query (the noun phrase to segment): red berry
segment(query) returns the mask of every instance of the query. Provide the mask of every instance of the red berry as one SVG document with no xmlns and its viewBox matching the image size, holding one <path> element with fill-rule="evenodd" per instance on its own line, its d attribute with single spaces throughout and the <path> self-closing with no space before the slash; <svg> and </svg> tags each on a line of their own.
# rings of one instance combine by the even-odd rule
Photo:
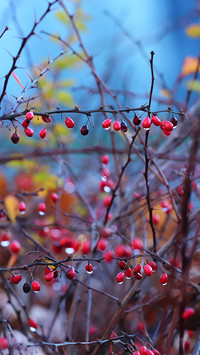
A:
<svg viewBox="0 0 200 355">
<path fill-rule="evenodd" d="M 160 126 L 161 122 L 161 120 L 156 116 L 152 116 L 152 122 L 153 122 L 155 126 Z"/>
<path fill-rule="evenodd" d="M 87 135 L 89 132 L 88 126 L 86 125 L 84 125 L 82 126 L 80 131 L 82 135 Z"/>
<path fill-rule="evenodd" d="M 12 275 L 10 279 L 13 284 L 17 284 L 22 280 L 22 276 L 20 275 Z"/>
<path fill-rule="evenodd" d="M 148 263 L 148 265 L 150 265 L 153 271 L 156 271 L 157 269 L 157 265 L 154 261 L 150 260 Z"/>
<path fill-rule="evenodd" d="M 155 349 L 154 348 L 153 353 L 155 355 L 161 355 L 160 352 Z"/>
<path fill-rule="evenodd" d="M 113 261 L 113 252 L 109 250 L 107 250 L 107 252 L 106 250 L 103 256 L 103 257 L 105 261 L 105 262 L 110 263 Z"/>
<path fill-rule="evenodd" d="M 44 215 L 46 211 L 46 204 L 44 203 L 40 203 L 38 207 L 38 210 L 40 215 Z"/>
<path fill-rule="evenodd" d="M 52 201 L 55 203 L 57 202 L 58 198 L 58 197 L 57 193 L 52 193 L 51 196 Z"/>
<path fill-rule="evenodd" d="M 133 273 L 132 269 L 131 268 L 127 268 L 125 271 L 125 273 L 124 273 L 126 278 L 129 279 L 132 277 Z"/>
<path fill-rule="evenodd" d="M 86 264 L 85 267 L 86 271 L 88 274 L 92 274 L 93 272 L 93 268 L 92 264 Z"/>
<path fill-rule="evenodd" d="M 134 238 L 131 243 L 132 244 L 132 248 L 135 250 L 141 250 L 144 246 L 142 240 L 139 238 Z"/>
<path fill-rule="evenodd" d="M 13 133 L 11 137 L 11 141 L 15 144 L 17 144 L 19 141 L 19 134 L 15 132 L 16 133 Z"/>
<path fill-rule="evenodd" d="M 139 118 L 136 114 L 133 119 L 133 122 L 136 126 L 140 124 L 141 122 L 140 116 Z"/>
<path fill-rule="evenodd" d="M 33 281 L 31 285 L 32 290 L 37 293 L 38 292 L 40 291 L 40 283 L 37 281 Z"/>
<path fill-rule="evenodd" d="M 168 275 L 165 273 L 163 273 L 160 278 L 160 281 L 162 285 L 166 285 L 168 281 Z"/>
<path fill-rule="evenodd" d="M 18 254 L 19 253 L 21 249 L 21 245 L 20 244 L 17 240 L 13 240 L 10 244 L 9 247 L 10 251 L 14 254 Z"/>
<path fill-rule="evenodd" d="M 50 123 L 51 121 L 51 117 L 49 116 L 43 116 L 41 117 L 44 122 L 46 123 Z"/>
<path fill-rule="evenodd" d="M 139 351 L 140 355 L 146 355 L 147 348 L 145 347 L 147 346 L 141 346 L 139 349 Z"/>
<path fill-rule="evenodd" d="M 45 280 L 48 282 L 52 281 L 53 277 L 54 279 L 54 274 L 52 271 L 45 276 Z"/>
<path fill-rule="evenodd" d="M 145 130 L 149 130 L 151 126 L 151 120 L 148 116 L 143 120 L 142 125 Z"/>
<path fill-rule="evenodd" d="M 122 284 L 124 279 L 124 274 L 125 273 L 121 272 L 117 274 L 119 275 L 116 276 L 116 281 L 120 284 Z"/>
<path fill-rule="evenodd" d="M 113 128 L 115 131 L 119 131 L 121 129 L 121 125 L 119 121 L 115 121 L 113 124 Z"/>
<path fill-rule="evenodd" d="M 65 120 L 65 125 L 69 128 L 73 128 L 75 124 L 73 120 L 69 117 L 68 116 Z"/>
<path fill-rule="evenodd" d="M 35 331 L 36 330 L 38 326 L 36 321 L 32 319 L 29 319 L 29 324 L 30 328 L 34 328 L 30 330 Z"/>
<path fill-rule="evenodd" d="M 167 136 L 171 135 L 172 131 L 168 130 L 164 128 L 162 129 L 164 134 Z"/>
<path fill-rule="evenodd" d="M 148 276 L 150 276 L 151 275 L 153 271 L 150 265 L 146 264 L 144 267 L 144 273 Z"/>
<path fill-rule="evenodd" d="M 179 196 L 182 196 L 184 194 L 184 190 L 183 190 L 182 186 L 178 186 L 177 188 L 177 192 Z"/>
<path fill-rule="evenodd" d="M 9 344 L 8 345 L 8 341 L 5 337 L 1 337 L 0 340 L 0 350 L 7 349 Z"/>
<path fill-rule="evenodd" d="M 26 212 L 26 206 L 24 202 L 22 200 L 20 203 L 19 201 L 19 205 L 18 208 L 20 213 L 23 214 Z"/>
<path fill-rule="evenodd" d="M 104 238 L 100 238 L 97 244 L 97 248 L 99 251 L 103 251 L 107 248 L 108 244 L 107 240 Z"/>
<path fill-rule="evenodd" d="M 168 131 L 172 131 L 174 126 L 173 125 L 170 121 L 165 121 L 164 124 L 164 129 Z"/>
<path fill-rule="evenodd" d="M 137 352 L 133 352 L 133 355 L 140 355 L 140 353 L 136 351 Z"/>
<path fill-rule="evenodd" d="M 189 351 L 191 346 L 191 344 L 190 340 L 186 340 L 184 343 L 184 349 L 185 351 Z"/>
<path fill-rule="evenodd" d="M 34 118 L 34 115 L 32 111 L 30 111 L 26 113 L 26 119 L 31 120 Z"/>
<path fill-rule="evenodd" d="M 45 129 L 47 128 L 43 128 L 40 132 L 40 138 L 42 139 L 46 137 L 47 130 Z"/>
<path fill-rule="evenodd" d="M 140 272 L 136 273 L 137 272 L 134 272 L 134 276 L 137 280 L 141 280 L 143 276 Z"/>
<path fill-rule="evenodd" d="M 111 119 L 107 119 L 102 122 L 102 127 L 106 130 L 107 130 L 111 127 L 111 123 L 112 123 Z"/>
<path fill-rule="evenodd" d="M 193 338 L 194 336 L 194 331 L 190 330 L 187 330 L 187 333 L 189 338 Z"/>
<path fill-rule="evenodd" d="M 101 160 L 102 164 L 103 164 L 107 165 L 109 162 L 109 156 L 107 155 L 102 155 Z"/>
<path fill-rule="evenodd" d="M 22 122 L 22 126 L 25 128 L 27 128 L 28 127 L 30 123 L 30 119 L 26 119 Z"/>
<path fill-rule="evenodd" d="M 104 205 L 107 209 L 109 207 L 112 199 L 112 196 L 108 195 L 109 196 L 106 196 L 103 202 Z"/>
<path fill-rule="evenodd" d="M 66 273 L 67 278 L 71 280 L 75 277 L 75 272 L 73 268 L 70 268 Z"/>
<path fill-rule="evenodd" d="M 3 233 L 1 236 L 1 244 L 0 242 L 1 246 L 6 247 L 10 244 L 10 235 L 7 233 Z"/>
<path fill-rule="evenodd" d="M 157 225 L 158 224 L 160 220 L 160 216 L 157 214 L 153 214 L 152 218 L 153 222 L 153 224 Z"/>
<path fill-rule="evenodd" d="M 153 355 L 153 352 L 149 349 L 147 349 L 145 353 L 145 355 Z"/>
<path fill-rule="evenodd" d="M 135 267 L 134 272 L 136 273 L 140 273 L 141 269 L 141 265 L 139 264 L 138 263 Z"/>
<path fill-rule="evenodd" d="M 27 128 L 24 130 L 25 134 L 29 137 L 32 137 L 33 135 L 33 130 L 31 128 Z"/>
<path fill-rule="evenodd" d="M 188 308 L 186 308 L 182 314 L 182 319 L 186 320 L 192 317 L 195 313 L 195 312 L 194 308 L 190 307 Z"/>
<path fill-rule="evenodd" d="M 90 253 L 91 249 L 91 245 L 90 241 L 86 240 L 85 240 L 82 245 L 81 251 L 83 255 L 86 255 Z"/>
<path fill-rule="evenodd" d="M 121 129 L 123 132 L 127 132 L 128 128 L 127 124 L 123 121 L 121 121 Z"/>
</svg>

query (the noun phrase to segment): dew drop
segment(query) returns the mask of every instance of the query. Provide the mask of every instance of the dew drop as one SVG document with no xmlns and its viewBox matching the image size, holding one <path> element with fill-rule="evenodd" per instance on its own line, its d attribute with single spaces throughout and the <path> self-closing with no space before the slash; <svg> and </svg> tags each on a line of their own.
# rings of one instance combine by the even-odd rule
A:
<svg viewBox="0 0 200 355">
<path fill-rule="evenodd" d="M 36 328 L 32 327 L 29 328 L 31 332 L 36 332 Z"/>
<path fill-rule="evenodd" d="M 93 270 L 89 271 L 85 271 L 88 273 L 86 274 L 92 274 L 93 272 Z"/>
<path fill-rule="evenodd" d="M 41 211 L 39 211 L 39 215 L 43 216 L 44 214 L 45 216 L 45 212 Z"/>
<path fill-rule="evenodd" d="M 120 282 L 118 282 L 118 284 L 122 284 L 124 282 L 122 281 Z"/>
<path fill-rule="evenodd" d="M 6 247 L 9 246 L 10 242 L 8 241 L 3 241 L 0 243 L 2 247 Z"/>
<path fill-rule="evenodd" d="M 163 283 L 162 286 L 163 286 L 167 285 L 167 281 L 166 283 Z"/>
<path fill-rule="evenodd" d="M 74 248 L 70 247 L 67 247 L 65 250 L 66 253 L 70 254 L 74 254 L 75 251 Z"/>
<path fill-rule="evenodd" d="M 104 192 L 109 193 L 111 191 L 110 187 L 106 186 L 104 188 Z"/>
</svg>

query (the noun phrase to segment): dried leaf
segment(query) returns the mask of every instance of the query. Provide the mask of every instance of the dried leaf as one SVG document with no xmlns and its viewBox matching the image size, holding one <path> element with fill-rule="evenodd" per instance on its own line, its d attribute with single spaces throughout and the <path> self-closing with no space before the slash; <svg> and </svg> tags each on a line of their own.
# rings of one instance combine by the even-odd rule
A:
<svg viewBox="0 0 200 355">
<path fill-rule="evenodd" d="M 194 57 L 189 56 L 187 57 L 186 57 L 183 63 L 182 69 L 181 76 L 184 77 L 196 72 L 198 63 L 198 59 Z M 200 65 L 199 67 L 199 72 L 200 70 Z"/>
<path fill-rule="evenodd" d="M 15 79 L 20 86 L 24 89 L 24 87 L 21 83 L 19 79 L 15 73 L 14 72 L 13 70 L 12 74 Z"/>
<path fill-rule="evenodd" d="M 186 31 L 186 33 L 188 36 L 196 38 L 200 38 L 200 25 L 198 24 L 195 24 L 188 26 L 185 31 Z"/>
</svg>

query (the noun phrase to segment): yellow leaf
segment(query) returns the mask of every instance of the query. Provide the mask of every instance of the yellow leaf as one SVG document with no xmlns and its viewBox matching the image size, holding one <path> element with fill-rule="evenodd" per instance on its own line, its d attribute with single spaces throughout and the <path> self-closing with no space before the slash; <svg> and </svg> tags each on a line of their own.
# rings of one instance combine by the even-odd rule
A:
<svg viewBox="0 0 200 355">
<path fill-rule="evenodd" d="M 171 95 L 170 91 L 164 88 L 161 90 L 161 95 L 165 97 L 169 98 Z"/>
<path fill-rule="evenodd" d="M 16 197 L 12 195 L 9 195 L 5 197 L 4 201 L 5 207 L 6 205 L 7 212 L 12 224 L 16 224 L 16 218 L 18 210 L 18 203 L 19 203 L 17 198 Z"/>
<path fill-rule="evenodd" d="M 198 38 L 200 38 L 200 25 L 198 24 L 195 24 L 188 26 L 185 31 L 186 31 L 187 35 L 191 37 Z"/>
<path fill-rule="evenodd" d="M 182 69 L 181 76 L 184 77 L 196 72 L 198 63 L 198 59 L 194 57 L 189 56 L 187 57 L 186 57 L 183 63 Z M 199 67 L 199 72 L 200 70 L 200 65 Z"/>
<path fill-rule="evenodd" d="M 15 74 L 13 70 L 12 74 L 15 79 L 20 86 L 24 89 L 24 88 L 16 74 Z"/>
</svg>

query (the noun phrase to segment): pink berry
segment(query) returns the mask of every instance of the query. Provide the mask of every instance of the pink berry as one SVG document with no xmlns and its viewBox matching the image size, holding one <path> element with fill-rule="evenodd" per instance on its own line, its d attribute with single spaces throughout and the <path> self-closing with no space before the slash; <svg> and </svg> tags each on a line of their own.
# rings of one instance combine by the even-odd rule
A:
<svg viewBox="0 0 200 355">
<path fill-rule="evenodd" d="M 111 119 L 107 119 L 103 121 L 102 126 L 105 130 L 107 130 L 111 127 L 111 123 L 112 123 Z"/>
<path fill-rule="evenodd" d="M 133 273 L 132 269 L 131 268 L 127 268 L 125 271 L 125 273 L 124 273 L 126 278 L 129 279 L 132 277 Z"/>
<path fill-rule="evenodd" d="M 150 276 L 151 275 L 153 271 L 150 265 L 146 264 L 144 267 L 144 273 L 148 276 Z"/>
<path fill-rule="evenodd" d="M 33 135 L 33 130 L 31 128 L 27 128 L 24 130 L 25 134 L 29 137 L 32 137 Z"/>
<path fill-rule="evenodd" d="M 45 129 L 47 128 L 43 128 L 40 132 L 40 138 L 42 139 L 46 137 L 47 130 Z"/>
<path fill-rule="evenodd" d="M 0 350 L 2 350 L 7 349 L 9 344 L 8 345 L 8 341 L 5 337 L 1 337 L 0 340 Z"/>
<path fill-rule="evenodd" d="M 121 272 L 117 274 L 119 275 L 116 276 L 116 281 L 120 284 L 122 284 L 124 279 L 124 274 L 125 273 Z"/>
<path fill-rule="evenodd" d="M 26 113 L 26 119 L 32 120 L 34 117 L 34 115 L 32 111 L 30 111 Z"/>
<path fill-rule="evenodd" d="M 154 348 L 153 353 L 155 355 L 161 355 L 159 351 L 155 349 Z"/>
<path fill-rule="evenodd" d="M 24 202 L 22 200 L 20 203 L 19 201 L 19 205 L 18 208 L 20 213 L 23 214 L 26 212 L 26 206 Z"/>
<path fill-rule="evenodd" d="M 146 355 L 147 348 L 145 347 L 147 346 L 141 346 L 139 349 L 139 351 L 140 355 Z"/>
<path fill-rule="evenodd" d="M 75 277 L 75 272 L 73 268 L 71 267 L 66 273 L 67 278 L 71 280 Z"/>
<path fill-rule="evenodd" d="M 35 329 L 36 330 L 38 326 L 36 321 L 32 319 L 29 319 L 29 325 L 30 327 Z"/>
<path fill-rule="evenodd" d="M 88 274 L 92 274 L 93 270 L 93 268 L 92 264 L 86 264 L 85 267 L 85 269 Z"/>
<path fill-rule="evenodd" d="M 186 320 L 192 317 L 195 313 L 195 312 L 194 308 L 190 307 L 188 308 L 186 308 L 182 314 L 182 319 Z"/>
<path fill-rule="evenodd" d="M 168 130 L 164 128 L 162 129 L 164 134 L 167 136 L 171 135 L 172 131 Z"/>
<path fill-rule="evenodd" d="M 21 249 L 21 245 L 20 244 L 17 240 L 14 240 L 10 243 L 9 248 L 11 252 L 11 253 L 16 254 L 18 254 L 19 253 Z"/>
<path fill-rule="evenodd" d="M 148 116 L 143 120 L 142 125 L 145 130 L 149 130 L 151 126 L 151 120 Z"/>
<path fill-rule="evenodd" d="M 152 116 L 152 122 L 153 122 L 155 126 L 160 126 L 161 122 L 159 118 L 156 116 Z"/>
<path fill-rule="evenodd" d="M 139 264 L 138 263 L 135 267 L 134 272 L 136 273 L 140 273 L 141 269 L 141 265 Z"/>
<path fill-rule="evenodd" d="M 20 275 L 12 275 L 10 279 L 13 284 L 17 284 L 22 280 L 22 276 Z"/>
<path fill-rule="evenodd" d="M 174 127 L 172 123 L 169 121 L 165 121 L 164 124 L 164 129 L 168 131 L 172 131 Z"/>
<path fill-rule="evenodd" d="M 115 131 L 119 131 L 121 129 L 121 125 L 119 121 L 115 121 L 113 124 L 113 128 Z"/>
<path fill-rule="evenodd" d="M 168 281 L 168 275 L 165 273 L 163 273 L 160 278 L 160 281 L 162 285 L 166 285 Z"/>
<path fill-rule="evenodd" d="M 110 263 L 113 261 L 113 252 L 109 250 L 107 250 L 107 252 L 106 250 L 103 256 L 103 257 L 105 261 L 105 262 Z"/>
<path fill-rule="evenodd" d="M 106 167 L 103 168 L 101 173 L 102 177 L 106 178 L 106 179 L 110 177 L 110 170 Z"/>
<path fill-rule="evenodd" d="M 40 290 L 40 283 L 37 281 L 33 281 L 31 285 L 32 290 L 35 292 L 39 292 Z"/>
<path fill-rule="evenodd" d="M 102 164 L 103 164 L 107 165 L 109 162 L 109 156 L 107 155 L 102 155 L 101 160 Z"/>
<path fill-rule="evenodd" d="M 69 128 L 73 128 L 75 124 L 73 120 L 69 117 L 68 116 L 65 120 L 65 125 Z"/>
</svg>

